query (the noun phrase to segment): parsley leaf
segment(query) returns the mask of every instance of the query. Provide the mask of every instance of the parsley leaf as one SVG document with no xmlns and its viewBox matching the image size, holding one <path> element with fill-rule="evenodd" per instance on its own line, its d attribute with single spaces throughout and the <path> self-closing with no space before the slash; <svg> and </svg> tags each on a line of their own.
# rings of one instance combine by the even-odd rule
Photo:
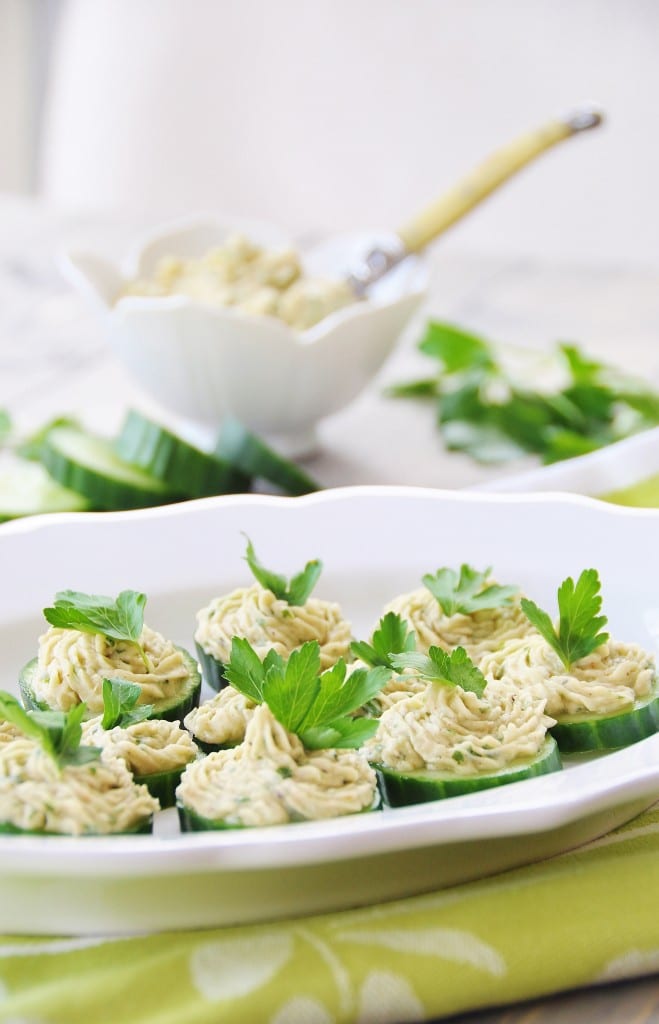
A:
<svg viewBox="0 0 659 1024">
<path fill-rule="evenodd" d="M 48 755 L 61 767 L 72 765 L 81 765 L 98 759 L 101 754 L 100 748 L 81 745 L 82 733 L 82 720 L 86 711 L 86 704 L 82 703 L 75 706 L 68 712 L 54 711 L 36 711 L 26 712 L 14 696 L 4 691 L 0 691 L 0 718 L 13 723 L 27 736 L 37 741 Z"/>
<path fill-rule="evenodd" d="M 429 681 L 451 686 L 457 686 L 481 697 L 486 687 L 486 679 L 461 646 L 449 653 L 438 647 L 431 646 L 427 656 L 416 652 L 397 655 L 392 659 L 396 668 L 401 669 L 410 668 Z"/>
<path fill-rule="evenodd" d="M 270 667 L 283 668 L 283 660 L 274 649 L 269 651 L 263 662 L 247 640 L 239 637 L 233 637 L 232 642 L 230 659 L 224 670 L 225 676 L 232 685 L 255 703 L 263 703 L 263 688 L 266 675 Z"/>
<path fill-rule="evenodd" d="M 423 353 L 439 360 L 445 373 L 450 374 L 476 367 L 493 368 L 495 364 L 490 345 L 481 338 L 455 325 L 435 321 L 428 324 L 425 334 L 419 344 L 419 348 Z"/>
<path fill-rule="evenodd" d="M 308 561 L 303 570 L 291 578 L 290 582 L 283 576 L 266 569 L 258 560 L 253 545 L 247 537 L 247 546 L 245 558 L 256 580 L 266 589 L 271 591 L 276 598 L 286 601 L 291 606 L 301 606 L 306 602 L 317 583 L 322 571 L 323 565 L 319 559 Z"/>
<path fill-rule="evenodd" d="M 427 377 L 389 386 L 385 389 L 385 393 L 388 397 L 405 398 L 436 398 L 439 393 L 438 381 L 436 377 Z"/>
<path fill-rule="evenodd" d="M 487 584 L 491 569 L 479 572 L 467 564 L 462 564 L 459 575 L 451 568 L 440 568 L 435 575 L 427 574 L 423 576 L 422 581 L 426 587 L 437 600 L 445 615 L 449 616 L 459 613 L 467 615 L 485 609 L 490 609 L 510 604 L 518 592 L 518 587 L 510 585 Z"/>
<path fill-rule="evenodd" d="M 44 609 L 44 616 L 51 625 L 61 628 L 102 635 L 111 640 L 127 641 L 135 644 L 138 648 L 145 665 L 149 669 L 148 659 L 140 643 L 144 620 L 144 609 L 147 599 L 145 594 L 130 590 L 121 591 L 116 599 L 99 595 L 91 595 L 71 590 L 66 590 L 56 593 L 54 606 Z"/>
<path fill-rule="evenodd" d="M 388 387 L 388 396 L 411 399 L 436 398 L 437 424 L 446 448 L 470 455 L 480 462 L 503 462 L 531 452 L 547 463 L 591 451 L 659 423 L 659 394 L 640 381 L 586 355 L 574 344 L 560 343 L 551 355 L 556 371 L 557 383 L 551 388 L 544 384 L 534 389 L 534 380 L 546 376 L 538 371 L 537 357 L 531 367 L 509 370 L 504 346 L 502 359 L 494 345 L 485 339 L 452 324 L 430 322 L 418 348 L 438 363 L 437 375 Z M 523 351 L 516 351 L 517 364 Z"/>
<path fill-rule="evenodd" d="M 350 644 L 352 653 L 371 667 L 382 666 L 393 669 L 390 655 L 414 650 L 416 645 L 414 632 L 410 630 L 407 622 L 397 613 L 390 612 L 381 618 L 378 627 L 372 634 L 370 644 L 363 641 L 354 641 Z"/>
<path fill-rule="evenodd" d="M 225 671 L 232 685 L 256 703 L 266 703 L 273 714 L 287 730 L 296 734 L 309 749 L 358 746 L 364 737 L 373 735 L 372 725 L 364 726 L 361 719 L 354 719 L 349 716 L 374 697 L 390 678 L 390 671 L 382 666 L 371 669 L 357 669 L 348 676 L 345 663 L 341 660 L 323 673 L 320 669 L 320 649 L 317 641 L 306 642 L 285 661 L 272 650 L 262 662 L 247 640 L 233 638 L 230 662 Z"/>
<path fill-rule="evenodd" d="M 524 598 L 521 603 L 522 610 L 528 619 L 554 650 L 567 668 L 609 640 L 609 634 L 599 630 L 607 624 L 607 616 L 600 615 L 602 600 L 600 593 L 601 583 L 596 569 L 585 569 L 575 584 L 571 577 L 565 578 L 558 590 L 559 625 L 557 630 L 548 614 L 537 606 L 534 602 Z"/>
<path fill-rule="evenodd" d="M 147 704 L 137 706 L 141 693 L 141 687 L 137 684 L 121 679 L 112 679 L 104 678 L 103 683 L 103 698 L 104 710 L 101 725 L 104 730 L 109 730 L 117 726 L 124 728 L 130 725 L 135 724 L 148 718 L 153 711 L 153 705 Z"/>
<path fill-rule="evenodd" d="M 357 749 L 361 746 L 376 733 L 379 723 L 377 719 L 365 717 L 355 718 L 346 717 L 337 720 L 326 726 L 317 726 L 306 730 L 301 738 L 306 749 L 349 748 Z"/>
<path fill-rule="evenodd" d="M 263 687 L 263 701 L 267 703 L 274 716 L 291 732 L 298 733 L 306 719 L 312 705 L 320 691 L 320 649 L 317 641 L 310 641 L 291 653 L 290 658 L 279 666 L 273 666 L 267 671 Z"/>
</svg>

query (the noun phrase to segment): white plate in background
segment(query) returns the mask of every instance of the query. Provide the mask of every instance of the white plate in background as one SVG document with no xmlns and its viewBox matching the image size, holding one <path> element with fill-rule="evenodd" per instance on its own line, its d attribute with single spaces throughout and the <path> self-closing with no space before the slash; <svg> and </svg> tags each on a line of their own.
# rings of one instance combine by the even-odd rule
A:
<svg viewBox="0 0 659 1024">
<path fill-rule="evenodd" d="M 647 430 L 584 455 L 537 468 L 507 477 L 502 477 L 477 486 L 474 490 L 493 492 L 568 492 L 596 497 L 635 485 L 659 473 L 659 427 Z"/>
<path fill-rule="evenodd" d="M 480 568 L 492 565 L 499 581 L 519 583 L 536 601 L 554 608 L 556 587 L 563 577 L 594 565 L 600 571 L 611 633 L 656 651 L 659 626 L 658 510 L 629 510 L 570 496 L 492 495 L 399 488 L 349 488 L 293 499 L 258 496 L 231 496 L 136 512 L 47 516 L 4 525 L 0 530 L 3 587 L 0 593 L 0 686 L 14 690 L 21 665 L 35 655 L 37 639 L 45 626 L 41 611 L 62 588 L 110 594 L 132 587 L 148 593 L 147 623 L 190 648 L 197 610 L 213 596 L 249 581 L 241 530 L 249 534 L 263 563 L 289 575 L 314 556 L 326 563 L 316 594 L 340 601 L 358 636 L 367 635 L 391 596 L 418 586 L 422 573 L 467 561 Z M 0 929 L 5 933 L 92 934 L 203 927 L 313 913 L 407 896 L 474 878 L 560 852 L 603 833 L 635 815 L 659 797 L 659 735 L 624 750 L 568 767 L 564 772 L 450 800 L 329 821 L 215 833 L 176 835 L 174 811 L 165 812 L 154 836 L 83 838 L 0 836 Z"/>
</svg>

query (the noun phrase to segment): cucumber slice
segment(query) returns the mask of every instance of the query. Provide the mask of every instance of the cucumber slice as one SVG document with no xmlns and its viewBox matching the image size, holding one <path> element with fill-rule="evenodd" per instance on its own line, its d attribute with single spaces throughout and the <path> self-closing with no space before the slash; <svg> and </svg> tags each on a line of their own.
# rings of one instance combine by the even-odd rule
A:
<svg viewBox="0 0 659 1024">
<path fill-rule="evenodd" d="M 71 427 L 56 427 L 48 433 L 43 442 L 40 460 L 50 473 L 60 484 L 77 492 L 85 497 L 95 509 L 114 510 L 148 507 L 179 499 L 183 496 L 178 494 L 147 472 L 122 460 L 116 453 L 111 442 L 106 439 L 90 435 Z"/>
<path fill-rule="evenodd" d="M 152 796 L 158 800 L 162 809 L 175 806 L 176 800 L 175 793 L 185 767 L 143 775 L 133 775 L 135 783 L 145 785 Z"/>
<path fill-rule="evenodd" d="M 77 512 L 89 509 L 89 502 L 81 495 L 63 486 L 52 478 L 43 466 L 32 462 L 16 460 L 8 471 L 0 473 L 0 522 L 31 515 L 56 512 Z"/>
<path fill-rule="evenodd" d="M 394 771 L 378 763 L 372 765 L 377 774 L 385 806 L 396 807 L 463 795 L 541 775 L 561 769 L 562 765 L 557 743 L 552 737 L 548 735 L 536 759 L 529 762 L 518 762 L 496 772 L 486 775 L 462 777 L 430 770 L 406 773 Z"/>
<path fill-rule="evenodd" d="M 227 418 L 223 422 L 219 439 L 215 450 L 218 456 L 226 460 L 244 473 L 267 480 L 289 495 L 299 495 L 319 490 L 321 486 L 294 463 L 284 458 L 268 446 L 259 438 L 250 432 L 238 421 L 232 418 Z"/>
<path fill-rule="evenodd" d="M 195 642 L 195 645 L 204 680 L 211 688 L 217 692 L 226 686 L 229 682 L 224 672 L 225 668 L 224 664 L 203 649 L 199 643 Z"/>
<path fill-rule="evenodd" d="M 188 676 L 176 694 L 160 701 L 154 702 L 154 712 L 151 717 L 171 721 L 178 721 L 182 723 L 184 718 L 199 702 L 202 681 L 197 662 L 188 651 L 179 647 L 187 667 Z M 19 675 L 19 689 L 24 707 L 28 710 L 62 710 L 57 708 L 53 708 L 37 698 L 34 688 L 34 678 L 39 660 L 35 657 L 25 665 Z M 88 712 L 86 718 L 96 717 L 94 712 Z"/>
<path fill-rule="evenodd" d="M 153 815 L 138 822 L 134 827 L 119 832 L 103 833 L 84 833 L 75 838 L 92 838 L 102 836 L 145 834 L 151 833 L 153 828 Z M 27 835 L 50 836 L 56 837 L 63 836 L 70 836 L 71 833 L 50 832 L 42 830 L 32 830 L 22 829 L 9 822 L 2 822 L 0 825 L 0 834 L 5 835 Z"/>
<path fill-rule="evenodd" d="M 641 701 L 636 702 L 633 707 L 625 711 L 601 716 L 580 715 L 564 716 L 558 719 L 551 732 L 563 752 L 576 752 L 602 749 L 607 750 L 615 749 L 635 743 L 659 731 L 659 692 L 655 689 L 652 695 Z"/>
<path fill-rule="evenodd" d="M 115 449 L 120 458 L 143 469 L 180 494 L 192 499 L 226 493 L 243 492 L 249 490 L 250 478 L 231 463 L 214 454 L 208 454 L 190 444 L 162 426 L 134 411 L 130 411 L 115 444 Z"/>
<path fill-rule="evenodd" d="M 179 801 L 176 804 L 179 820 L 180 827 L 182 832 L 217 831 L 244 829 L 251 826 L 241 824 L 229 824 L 222 820 L 216 821 L 203 817 Z"/>
<path fill-rule="evenodd" d="M 259 826 L 249 826 L 241 824 L 228 823 L 224 820 L 214 820 L 203 817 L 183 803 L 178 799 L 176 804 L 181 831 L 185 832 L 200 831 L 219 831 L 250 828 Z M 357 813 L 362 814 L 380 810 L 382 805 L 381 795 L 376 792 L 373 802 L 370 806 Z M 308 819 L 300 819 L 300 821 L 290 822 L 290 824 L 297 824 Z M 348 817 L 348 814 L 341 817 Z"/>
</svg>

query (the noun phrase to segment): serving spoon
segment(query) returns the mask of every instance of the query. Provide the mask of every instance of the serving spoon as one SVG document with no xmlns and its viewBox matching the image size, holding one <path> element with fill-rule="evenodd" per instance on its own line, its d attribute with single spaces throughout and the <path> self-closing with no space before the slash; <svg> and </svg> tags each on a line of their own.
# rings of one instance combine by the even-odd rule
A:
<svg viewBox="0 0 659 1024">
<path fill-rule="evenodd" d="M 603 122 L 603 113 L 592 107 L 583 107 L 565 117 L 553 119 L 537 129 L 523 134 L 491 154 L 445 193 L 418 213 L 388 238 L 380 240 L 365 256 L 360 264 L 351 269 L 345 278 L 357 298 L 364 298 L 371 286 L 409 256 L 419 252 L 532 161 L 559 143 L 598 126 Z"/>
</svg>

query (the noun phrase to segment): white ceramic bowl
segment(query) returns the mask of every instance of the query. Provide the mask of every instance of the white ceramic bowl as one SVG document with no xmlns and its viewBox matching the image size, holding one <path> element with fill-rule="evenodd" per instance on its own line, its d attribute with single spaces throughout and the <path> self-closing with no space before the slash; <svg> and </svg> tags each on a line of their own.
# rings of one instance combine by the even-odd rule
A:
<svg viewBox="0 0 659 1024">
<path fill-rule="evenodd" d="M 73 250 L 64 255 L 63 270 L 69 281 L 94 304 L 114 351 L 144 390 L 166 410 L 211 430 L 218 428 L 224 415 L 231 413 L 255 431 L 277 442 L 282 450 L 299 452 L 312 447 L 316 422 L 350 403 L 379 370 L 426 291 L 428 266 L 418 258 L 408 259 L 377 285 L 367 301 L 357 302 L 331 315 L 302 333 L 271 317 L 250 315 L 236 309 L 211 306 L 183 296 L 153 297 L 131 296 L 116 300 L 127 280 L 149 275 L 162 255 L 197 259 L 234 230 L 208 220 L 185 223 L 163 230 L 138 246 L 120 270 L 93 254 Z M 339 236 L 302 254 L 307 273 L 339 277 L 373 246 L 374 236 Z M 249 224 L 244 233 L 265 246 L 285 245 L 287 240 L 271 228 Z"/>
</svg>

